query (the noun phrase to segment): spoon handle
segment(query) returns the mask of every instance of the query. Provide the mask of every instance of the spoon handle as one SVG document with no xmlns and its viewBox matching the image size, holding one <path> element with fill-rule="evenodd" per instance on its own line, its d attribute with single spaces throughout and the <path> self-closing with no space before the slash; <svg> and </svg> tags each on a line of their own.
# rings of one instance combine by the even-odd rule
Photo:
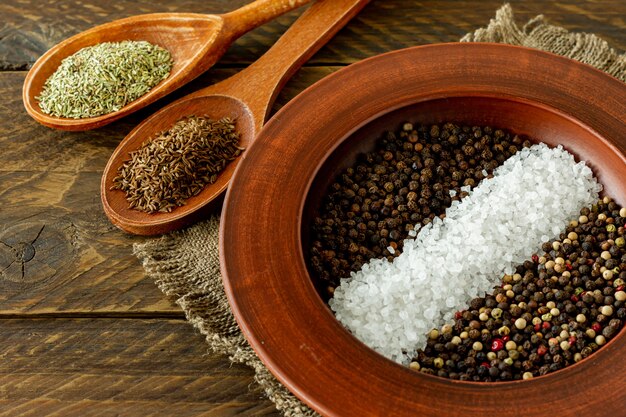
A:
<svg viewBox="0 0 626 417">
<path fill-rule="evenodd" d="M 310 0 L 257 0 L 231 12 L 221 15 L 226 28 L 230 33 L 234 40 L 251 30 L 291 10 L 299 7 L 312 1 Z"/>
<path fill-rule="evenodd" d="M 257 134 L 263 124 L 279 91 L 290 77 L 312 56 L 325 44 L 353 17 L 367 4 L 370 0 L 318 0 L 300 16 L 297 20 L 265 54 L 250 66 L 220 83 L 219 91 L 227 93 L 230 89 L 240 99 L 247 103 L 254 116 Z"/>
</svg>

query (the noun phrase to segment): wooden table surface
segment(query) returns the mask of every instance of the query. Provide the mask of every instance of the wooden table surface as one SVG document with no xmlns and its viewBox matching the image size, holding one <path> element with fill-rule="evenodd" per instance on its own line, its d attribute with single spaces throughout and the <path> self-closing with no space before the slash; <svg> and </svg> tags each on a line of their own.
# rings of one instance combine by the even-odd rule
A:
<svg viewBox="0 0 626 417">
<path fill-rule="evenodd" d="M 108 158 L 118 143 L 138 122 L 172 99 L 227 77 L 255 60 L 270 46 L 299 14 L 295 11 L 252 32 L 237 41 L 215 68 L 163 101 L 121 121 L 92 132 L 70 133 L 52 130 L 36 124 L 22 109 L 21 88 L 27 69 L 44 51 L 63 39 L 98 24 L 135 14 L 167 11 L 220 13 L 242 5 L 248 0 L 185 0 L 181 1 L 121 0 L 106 2 L 90 0 L 2 0 L 0 8 L 0 254 L 0 416 L 80 415 L 125 416 L 169 415 L 192 416 L 279 415 L 253 382 L 253 373 L 247 367 L 231 365 L 226 358 L 209 354 L 202 337 L 186 323 L 182 312 L 158 290 L 132 253 L 132 243 L 143 241 L 115 229 L 103 214 L 99 194 L 100 175 Z M 375 0 L 290 80 L 278 98 L 275 110 L 320 78 L 354 61 L 392 50 L 434 42 L 456 41 L 467 32 L 484 25 L 491 19 L 502 0 L 465 1 L 461 0 L 423 1 Z M 561 1 L 519 0 L 511 2 L 520 23 L 542 12 L 553 22 L 571 30 L 597 33 L 621 51 L 626 50 L 626 0 L 567 0 Z"/>
</svg>

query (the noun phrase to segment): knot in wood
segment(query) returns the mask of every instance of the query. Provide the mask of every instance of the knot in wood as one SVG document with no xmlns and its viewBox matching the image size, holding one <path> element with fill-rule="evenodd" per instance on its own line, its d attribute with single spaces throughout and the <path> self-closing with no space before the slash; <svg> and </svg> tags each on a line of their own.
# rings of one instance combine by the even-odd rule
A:
<svg viewBox="0 0 626 417">
<path fill-rule="evenodd" d="M 20 242 L 13 248 L 15 252 L 16 258 L 17 261 L 28 262 L 34 258 L 35 254 L 35 250 L 34 246 L 30 243 L 24 242 Z"/>
<path fill-rule="evenodd" d="M 0 280 L 4 281 L 2 289 L 6 291 L 12 288 L 16 291 L 23 291 L 22 285 L 32 285 L 36 282 L 40 284 L 56 276 L 59 270 L 71 264 L 74 259 L 74 250 L 68 237 L 58 223 L 47 224 L 41 221 L 31 221 L 17 224 L 0 232 Z M 16 283 L 20 285 L 13 288 L 10 283 Z"/>
</svg>

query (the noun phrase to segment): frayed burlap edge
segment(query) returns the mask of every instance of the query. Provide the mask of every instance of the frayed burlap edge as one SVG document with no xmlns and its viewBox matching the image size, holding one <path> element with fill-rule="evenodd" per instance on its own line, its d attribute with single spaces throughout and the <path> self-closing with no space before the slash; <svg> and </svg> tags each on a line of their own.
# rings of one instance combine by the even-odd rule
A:
<svg viewBox="0 0 626 417">
<path fill-rule="evenodd" d="M 222 284 L 219 265 L 218 236 L 219 219 L 214 217 L 184 230 L 133 246 L 135 253 L 142 262 L 147 275 L 153 278 L 158 286 L 167 296 L 172 297 L 185 313 L 187 320 L 205 336 L 211 352 L 227 355 L 232 362 L 246 364 L 255 370 L 255 379 L 269 398 L 286 417 L 300 417 L 317 416 L 315 412 L 301 402 L 274 378 L 258 358 L 241 333 L 231 312 Z M 496 16 L 487 26 L 463 37 L 462 42 L 495 42 L 532 47 L 565 56 L 594 66 L 626 82 L 626 55 L 620 55 L 604 41 L 592 34 L 571 33 L 560 27 L 547 24 L 541 15 L 531 20 L 521 29 L 515 24 L 512 8 L 507 3 L 497 11 Z"/>
<path fill-rule="evenodd" d="M 460 42 L 491 42 L 504 43 L 534 48 L 564 56 L 593 66 L 621 80 L 626 82 L 626 54 L 618 54 L 616 50 L 610 47 L 607 42 L 593 34 L 581 33 L 572 33 L 561 27 L 548 24 L 543 15 L 536 16 L 520 29 L 515 22 L 512 7 L 506 4 L 496 12 L 495 18 L 490 21 L 489 25 L 463 37 Z"/>
<path fill-rule="evenodd" d="M 187 320 L 205 336 L 211 352 L 227 355 L 232 362 L 246 364 L 255 370 L 255 380 L 262 388 L 268 397 L 286 417 L 300 417 L 318 415 L 303 404 L 275 379 L 258 358 L 243 336 L 232 314 L 223 287 L 220 273 L 218 244 L 219 236 L 219 218 L 212 218 L 187 229 L 139 244 L 135 244 L 135 253 L 142 262 L 146 273 L 155 280 L 156 284 L 167 296 L 172 297 L 185 313 Z"/>
</svg>

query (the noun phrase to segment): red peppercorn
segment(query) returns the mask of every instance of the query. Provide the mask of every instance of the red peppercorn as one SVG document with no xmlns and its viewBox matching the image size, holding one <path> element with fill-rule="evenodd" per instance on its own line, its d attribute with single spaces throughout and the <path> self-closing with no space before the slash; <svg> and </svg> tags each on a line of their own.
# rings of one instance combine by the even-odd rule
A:
<svg viewBox="0 0 626 417">
<path fill-rule="evenodd" d="M 506 335 L 502 337 L 502 341 L 506 343 L 507 342 L 511 339 L 510 338 L 508 335 Z"/>
<path fill-rule="evenodd" d="M 491 350 L 495 352 L 502 350 L 504 347 L 504 343 L 502 339 L 494 339 L 492 342 L 491 346 Z"/>
<path fill-rule="evenodd" d="M 592 324 L 591 328 L 597 333 L 601 331 L 602 329 L 602 327 L 600 323 L 595 322 L 595 323 Z"/>
<path fill-rule="evenodd" d="M 540 345 L 537 350 L 537 354 L 541 356 L 545 355 L 547 353 L 548 349 L 545 345 Z"/>
<path fill-rule="evenodd" d="M 573 295 L 570 297 L 571 301 L 575 303 L 579 301 L 579 297 L 577 295 Z"/>
<path fill-rule="evenodd" d="M 538 255 L 537 254 L 533 254 L 532 256 L 532 260 L 534 263 L 538 263 L 539 259 Z"/>
<path fill-rule="evenodd" d="M 571 264 L 567 263 L 565 265 L 566 270 L 569 271 L 573 270 L 573 268 Z"/>
<path fill-rule="evenodd" d="M 621 285 L 616 288 L 616 292 L 619 291 L 623 291 L 625 287 L 622 285 Z"/>
<path fill-rule="evenodd" d="M 460 320 L 462 317 L 462 313 L 461 311 L 457 311 L 455 314 L 455 318 L 456 320 Z"/>
<path fill-rule="evenodd" d="M 576 336 L 570 336 L 570 339 L 569 337 L 568 341 L 570 345 L 574 345 L 575 344 L 577 339 Z"/>
<path fill-rule="evenodd" d="M 534 328 L 535 332 L 536 332 L 540 331 L 541 327 L 541 325 L 542 324 L 538 323 L 534 325 Z"/>
<path fill-rule="evenodd" d="M 543 322 L 542 325 L 543 329 L 549 329 L 551 326 L 552 325 L 548 322 Z"/>
<path fill-rule="evenodd" d="M 484 362 L 480 364 L 482 365 L 481 366 L 488 368 L 492 367 L 491 366 L 488 362 Z"/>
</svg>

